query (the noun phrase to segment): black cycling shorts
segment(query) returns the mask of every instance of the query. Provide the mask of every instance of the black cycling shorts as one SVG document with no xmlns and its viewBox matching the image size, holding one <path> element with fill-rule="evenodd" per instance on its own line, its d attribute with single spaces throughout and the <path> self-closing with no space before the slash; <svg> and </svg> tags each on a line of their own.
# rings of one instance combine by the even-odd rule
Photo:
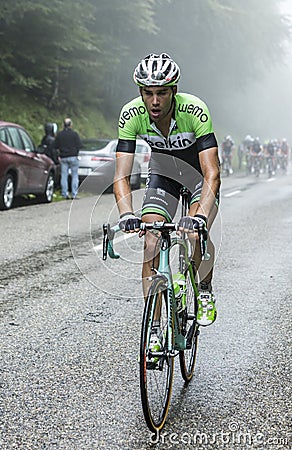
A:
<svg viewBox="0 0 292 450">
<path fill-rule="evenodd" d="M 180 190 L 184 185 L 173 179 L 160 175 L 150 173 L 147 179 L 141 215 L 143 216 L 147 214 L 158 214 L 164 217 L 169 222 L 171 222 L 175 216 L 180 196 Z M 193 188 L 187 186 L 190 191 L 189 202 L 189 206 L 194 203 L 198 202 L 200 200 L 203 183 L 203 177 L 199 180 L 195 180 Z M 214 204 L 219 205 L 219 192 L 214 200 Z"/>
</svg>

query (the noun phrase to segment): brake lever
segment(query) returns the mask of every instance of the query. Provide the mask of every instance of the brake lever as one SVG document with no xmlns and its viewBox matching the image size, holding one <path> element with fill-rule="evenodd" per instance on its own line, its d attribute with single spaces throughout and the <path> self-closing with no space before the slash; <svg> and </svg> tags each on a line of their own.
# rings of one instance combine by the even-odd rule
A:
<svg viewBox="0 0 292 450">
<path fill-rule="evenodd" d="M 107 259 L 108 247 L 109 242 L 108 231 L 108 224 L 103 224 L 103 260 L 105 260 Z"/>
<path fill-rule="evenodd" d="M 117 259 L 121 256 L 119 254 L 115 252 L 113 246 L 113 242 L 115 234 L 115 233 L 120 229 L 116 227 L 112 228 L 111 229 L 110 224 L 103 224 L 103 260 L 106 260 L 108 255 L 113 259 Z"/>
</svg>

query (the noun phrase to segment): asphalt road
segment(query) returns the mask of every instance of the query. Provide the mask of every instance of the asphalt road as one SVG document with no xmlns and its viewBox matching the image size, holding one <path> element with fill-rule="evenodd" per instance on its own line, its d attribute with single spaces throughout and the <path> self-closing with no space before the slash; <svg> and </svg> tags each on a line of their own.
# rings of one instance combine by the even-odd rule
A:
<svg viewBox="0 0 292 450">
<path fill-rule="evenodd" d="M 117 216 L 112 194 L 101 197 L 89 196 L 73 202 L 67 201 L 45 205 L 19 206 L 7 212 L 0 212 L 1 249 L 0 262 L 0 332 L 1 348 L 0 371 L 0 450 L 23 449 L 97 450 L 132 449 L 291 449 L 290 431 L 291 397 L 291 274 L 292 174 L 269 181 L 264 174 L 259 179 L 234 176 L 223 180 L 220 214 L 217 219 L 212 232 L 217 249 L 216 267 L 213 284 L 217 299 L 218 318 L 215 324 L 201 331 L 195 377 L 187 389 L 183 384 L 177 360 L 172 401 L 167 422 L 157 442 L 146 427 L 141 410 L 137 358 L 143 304 L 140 279 L 142 240 L 135 237 L 116 244 L 122 258 L 116 261 L 102 261 L 100 247 L 102 222 L 114 222 Z M 134 192 L 134 203 L 138 209 L 143 192 Z"/>
</svg>

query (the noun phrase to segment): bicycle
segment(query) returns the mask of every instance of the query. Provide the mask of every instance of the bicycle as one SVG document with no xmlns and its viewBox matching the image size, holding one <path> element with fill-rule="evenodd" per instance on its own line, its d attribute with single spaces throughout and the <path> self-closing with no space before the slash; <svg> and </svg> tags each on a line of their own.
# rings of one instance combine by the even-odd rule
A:
<svg viewBox="0 0 292 450">
<path fill-rule="evenodd" d="M 151 283 L 145 303 L 141 330 L 140 351 L 140 389 L 143 413 L 149 429 L 154 432 L 159 432 L 164 425 L 167 417 L 171 398 L 174 369 L 174 358 L 179 355 L 181 373 L 185 382 L 189 383 L 193 377 L 195 365 L 199 332 L 199 326 L 196 320 L 197 314 L 197 299 L 199 294 L 196 280 L 197 276 L 196 271 L 192 258 L 192 245 L 185 234 L 171 236 L 172 232 L 178 230 L 178 223 L 169 223 L 163 222 L 141 223 L 140 230 L 154 230 L 160 232 L 159 249 L 159 262 L 158 269 L 152 269 L 156 272 L 150 279 Z M 103 227 L 104 234 L 103 259 L 107 259 L 107 254 L 112 258 L 118 258 L 119 254 L 114 251 L 113 244 L 114 235 L 119 230 L 118 225 L 112 228 L 106 223 Z M 161 345 L 157 351 L 150 348 L 150 339 L 153 322 L 159 316 L 159 337 Z M 170 251 L 174 246 L 178 246 L 178 272 L 173 276 L 170 265 Z M 204 236 L 203 229 L 198 230 L 200 250 L 203 258 L 208 258 Z M 188 200 L 188 191 L 184 188 L 181 193 L 182 205 L 181 216 L 186 215 Z"/>
<path fill-rule="evenodd" d="M 252 155 L 252 172 L 254 172 L 255 176 L 258 177 L 259 177 L 261 168 L 261 155 L 259 154 L 256 154 Z"/>
<path fill-rule="evenodd" d="M 228 177 L 232 172 L 231 167 L 230 156 L 228 155 L 224 155 L 223 157 L 222 172 L 224 175 Z"/>
</svg>

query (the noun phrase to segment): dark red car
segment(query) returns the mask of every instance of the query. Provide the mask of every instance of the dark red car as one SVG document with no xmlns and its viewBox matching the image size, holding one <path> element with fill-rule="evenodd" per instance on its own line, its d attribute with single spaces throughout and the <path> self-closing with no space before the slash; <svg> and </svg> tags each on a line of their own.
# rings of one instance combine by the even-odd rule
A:
<svg viewBox="0 0 292 450">
<path fill-rule="evenodd" d="M 19 125 L 11 123 L 0 121 L 0 210 L 6 210 L 12 207 L 14 197 L 26 194 L 36 194 L 40 201 L 48 203 L 52 201 L 54 190 L 55 170 L 56 170 L 54 162 L 44 154 L 39 153 L 27 131 Z"/>
</svg>

